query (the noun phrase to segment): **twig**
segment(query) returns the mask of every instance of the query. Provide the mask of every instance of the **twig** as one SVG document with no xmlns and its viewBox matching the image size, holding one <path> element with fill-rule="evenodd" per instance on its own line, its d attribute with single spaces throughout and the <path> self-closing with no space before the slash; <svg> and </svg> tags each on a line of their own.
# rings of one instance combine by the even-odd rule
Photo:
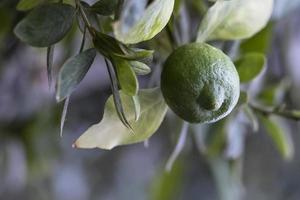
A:
<svg viewBox="0 0 300 200">
<path fill-rule="evenodd" d="M 278 109 L 277 107 L 271 108 L 266 108 L 259 106 L 251 104 L 248 105 L 253 109 L 253 110 L 261 113 L 265 115 L 276 115 L 290 119 L 295 120 L 300 120 L 300 111 L 294 110 L 286 110 L 279 107 Z"/>
<path fill-rule="evenodd" d="M 96 34 L 95 33 L 94 29 L 89 21 L 89 19 L 88 19 L 86 14 L 79 0 L 77 0 L 75 1 L 77 6 L 78 6 L 80 14 L 81 15 L 84 22 L 90 33 L 94 38 Z"/>
</svg>

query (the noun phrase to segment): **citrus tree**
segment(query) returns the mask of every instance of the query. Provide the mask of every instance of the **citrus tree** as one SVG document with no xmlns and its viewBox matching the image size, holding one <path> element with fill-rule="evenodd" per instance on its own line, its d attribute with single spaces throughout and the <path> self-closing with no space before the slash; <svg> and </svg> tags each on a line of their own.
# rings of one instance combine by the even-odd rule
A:
<svg viewBox="0 0 300 200">
<path fill-rule="evenodd" d="M 235 145 L 243 146 L 246 129 L 250 126 L 254 132 L 258 130 L 259 125 L 263 125 L 283 158 L 290 159 L 293 155 L 293 146 L 289 134 L 275 121 L 274 116 L 295 120 L 300 119 L 300 111 L 285 108 L 284 102 L 277 102 L 270 105 L 263 104 L 263 93 L 252 93 L 249 89 L 253 80 L 262 73 L 267 65 L 266 55 L 272 23 L 271 18 L 274 0 L 217 0 L 213 1 L 197 0 L 99 0 L 92 3 L 76 0 L 21 0 L 16 8 L 27 13 L 14 29 L 15 35 L 22 41 L 32 46 L 47 48 L 47 71 L 50 88 L 55 82 L 56 100 L 65 104 L 61 119 L 61 135 L 63 128 L 69 101 L 73 92 L 89 70 L 96 56 L 100 56 L 104 59 L 109 76 L 112 94 L 106 102 L 103 117 L 99 123 L 88 128 L 72 145 L 77 148 L 92 148 L 111 149 L 117 146 L 131 144 L 148 140 L 158 130 L 168 111 L 180 119 L 182 126 L 176 147 L 166 166 L 166 170 L 170 171 L 175 160 L 183 148 L 186 136 L 193 137 L 202 155 L 207 158 L 216 179 L 221 198 L 231 200 L 240 198 L 240 181 L 237 175 L 241 162 L 242 146 L 238 151 L 230 152 Z M 66 37 L 73 27 L 81 34 L 81 41 L 77 54 L 67 59 L 60 69 L 59 73 L 53 76 L 53 57 L 56 44 Z M 145 76 L 151 77 L 147 88 L 140 88 L 137 76 Z M 183 16 L 183 12 L 194 14 L 198 17 Z M 219 173 L 225 170 L 225 180 Z M 232 136 L 233 129 L 237 135 Z"/>
</svg>

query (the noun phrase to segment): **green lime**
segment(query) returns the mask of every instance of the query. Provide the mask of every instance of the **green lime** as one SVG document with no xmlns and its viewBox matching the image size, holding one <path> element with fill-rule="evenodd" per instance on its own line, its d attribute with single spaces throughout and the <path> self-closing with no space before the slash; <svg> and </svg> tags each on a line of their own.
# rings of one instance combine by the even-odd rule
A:
<svg viewBox="0 0 300 200">
<path fill-rule="evenodd" d="M 187 121 L 193 123 L 205 123 L 214 122 L 224 117 L 230 113 L 238 101 L 240 90 L 239 77 L 234 65 L 228 56 L 225 55 L 222 51 L 204 43 L 192 43 L 180 47 L 171 54 L 165 62 L 161 76 L 161 89 L 167 104 L 178 116 Z"/>
</svg>

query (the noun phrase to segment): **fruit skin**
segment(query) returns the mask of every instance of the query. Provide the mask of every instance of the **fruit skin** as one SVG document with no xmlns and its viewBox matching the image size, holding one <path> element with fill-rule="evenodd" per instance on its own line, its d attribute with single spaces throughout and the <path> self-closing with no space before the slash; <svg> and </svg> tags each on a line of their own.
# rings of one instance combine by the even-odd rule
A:
<svg viewBox="0 0 300 200">
<path fill-rule="evenodd" d="M 239 77 L 234 65 L 228 56 L 225 55 L 222 51 L 204 43 L 192 43 L 180 47 L 173 52 L 167 59 L 163 67 L 163 70 L 161 76 L 161 90 L 168 106 L 181 118 L 191 123 L 210 123 L 221 119 L 230 113 L 238 101 L 240 90 Z"/>
</svg>

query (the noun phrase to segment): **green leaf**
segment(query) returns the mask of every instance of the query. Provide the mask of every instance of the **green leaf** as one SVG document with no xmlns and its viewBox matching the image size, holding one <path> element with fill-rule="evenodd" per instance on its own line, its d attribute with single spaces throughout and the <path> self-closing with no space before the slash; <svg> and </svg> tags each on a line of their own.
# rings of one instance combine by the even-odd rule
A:
<svg viewBox="0 0 300 200">
<path fill-rule="evenodd" d="M 236 117 L 232 117 L 228 119 L 228 123 L 226 125 L 226 144 L 224 152 L 222 156 L 226 157 L 227 159 L 236 160 L 242 157 L 244 152 L 245 146 L 245 141 L 248 127 L 244 125 L 244 119 L 242 119 L 238 114 Z"/>
<path fill-rule="evenodd" d="M 96 50 L 94 49 L 89 49 L 67 60 L 64 64 L 60 70 L 58 77 L 57 84 L 56 97 L 57 101 L 61 101 L 71 94 L 84 77 L 88 71 L 93 62 L 96 55 Z"/>
<path fill-rule="evenodd" d="M 174 12 L 173 10 L 174 15 L 178 16 L 180 13 L 180 9 L 182 5 L 182 0 L 175 0 L 174 7 Z"/>
<path fill-rule="evenodd" d="M 235 65 L 239 75 L 241 83 L 245 83 L 250 81 L 252 80 L 261 73 L 265 65 L 266 61 L 266 59 L 264 55 L 259 53 L 249 53 L 244 55 L 234 62 Z"/>
<path fill-rule="evenodd" d="M 124 54 L 124 52 L 121 46 L 125 45 L 123 44 L 117 40 L 115 38 L 103 33 L 99 32 L 95 30 L 96 34 L 96 37 L 93 38 L 93 42 L 96 49 L 104 56 L 108 58 L 109 58 L 115 54 L 120 55 Z"/>
<path fill-rule="evenodd" d="M 114 27 L 114 31 L 117 39 L 121 41 L 126 44 L 133 44 L 152 39 L 156 35 L 166 26 L 172 14 L 173 9 L 174 5 L 174 0 L 154 0 L 145 11 L 143 15 L 133 26 L 128 29 L 123 27 L 124 22 L 121 16 L 121 20 L 116 23 Z"/>
<path fill-rule="evenodd" d="M 148 50 L 135 48 L 131 48 L 127 46 L 113 37 L 111 37 L 111 36 L 95 30 L 96 34 L 96 36 L 93 40 L 94 45 L 101 54 L 110 59 L 112 58 L 110 57 L 116 57 L 127 60 L 141 60 L 146 58 L 153 57 L 152 56 L 154 52 L 153 50 Z"/>
<path fill-rule="evenodd" d="M 273 85 L 271 86 L 267 86 L 259 93 L 257 97 L 258 101 L 267 106 L 274 106 L 272 105 L 277 104 L 277 101 L 278 85 Z"/>
<path fill-rule="evenodd" d="M 150 200 L 174 200 L 179 198 L 177 198 L 182 192 L 184 181 L 184 174 L 187 165 L 185 165 L 183 160 L 181 159 L 175 162 L 171 171 L 167 173 L 160 171 L 162 170 L 157 170 L 158 174 L 155 176 L 150 188 Z"/>
<path fill-rule="evenodd" d="M 100 28 L 99 25 L 100 25 L 98 19 L 97 14 L 93 12 L 92 13 L 91 6 L 89 4 L 84 1 L 80 1 L 81 8 L 84 10 L 85 15 L 90 23 L 93 27 Z M 80 13 L 78 11 L 76 14 L 76 22 L 78 25 L 79 30 L 83 33 L 86 26 L 86 25 Z"/>
<path fill-rule="evenodd" d="M 200 26 L 198 31 L 197 42 L 205 42 L 209 37 L 216 29 L 219 25 L 223 23 L 224 19 L 228 16 L 233 9 L 234 8 L 234 4 L 230 1 L 225 1 L 222 0 L 218 1 L 212 6 L 209 9 L 201 22 Z M 237 0 L 233 0 L 234 2 Z"/>
<path fill-rule="evenodd" d="M 289 114 L 293 117 L 296 118 L 300 119 L 300 110 L 291 110 Z"/>
<path fill-rule="evenodd" d="M 273 141 L 276 146 L 276 147 L 284 159 L 291 159 L 293 156 L 294 152 L 294 148 L 290 134 L 281 127 L 280 124 L 269 118 L 264 116 L 265 115 L 258 114 L 259 118 L 261 122 L 264 126 L 267 132 Z"/>
<path fill-rule="evenodd" d="M 273 27 L 273 23 L 270 22 L 265 28 L 258 33 L 252 37 L 246 40 L 242 41 L 241 45 L 240 43 L 240 48 L 241 54 L 245 54 L 251 52 L 255 52 L 265 54 L 267 54 L 270 45 L 272 34 Z"/>
<path fill-rule="evenodd" d="M 251 37 L 265 27 L 270 18 L 272 12 L 273 4 L 273 0 L 263 0 L 265 1 L 257 0 L 233 0 L 227 1 L 223 0 L 219 0 L 210 8 L 201 23 L 198 33 L 197 42 L 203 42 L 209 40 L 215 39 L 232 40 L 243 39 Z"/>
<path fill-rule="evenodd" d="M 154 52 L 153 50 L 149 50 L 133 48 L 125 48 L 125 52 L 127 53 L 123 54 L 119 54 L 115 53 L 114 55 L 121 58 L 128 60 L 142 60 L 146 58 L 148 58 L 152 56 Z"/>
<path fill-rule="evenodd" d="M 40 0 L 21 0 L 17 5 L 17 10 L 22 11 L 26 11 L 31 9 L 37 6 L 38 5 L 44 1 Z"/>
<path fill-rule="evenodd" d="M 17 25 L 14 30 L 14 32 L 19 39 L 28 44 L 32 46 L 41 47 L 48 47 L 56 43 L 62 39 L 67 33 L 71 28 L 75 14 L 75 9 L 71 6 L 66 4 L 56 3 L 54 4 L 47 4 L 39 6 L 34 9 L 21 21 Z"/>
<path fill-rule="evenodd" d="M 20 0 L 17 5 L 16 9 L 20 11 L 27 11 L 32 9 L 37 6 L 41 4 L 48 3 L 56 3 L 59 1 L 57 0 Z M 67 4 L 74 5 L 74 0 L 64 0 L 63 3 Z"/>
<path fill-rule="evenodd" d="M 152 89 L 139 90 L 138 97 L 140 101 L 141 109 L 141 114 L 139 120 L 135 122 L 135 111 L 132 99 L 131 97 L 126 95 L 121 91 L 121 97 L 124 108 L 127 118 L 132 126 L 135 134 L 131 134 L 130 130 L 123 125 L 121 121 L 120 121 L 116 112 L 112 97 L 109 98 L 105 106 L 103 118 L 99 124 L 94 125 L 88 129 L 85 133 L 78 138 L 74 144 L 74 147 L 81 148 L 92 148 L 111 149 L 117 146 L 135 143 L 143 141 L 147 139 L 154 134 L 159 127 L 163 120 L 167 110 L 167 107 L 162 96 L 159 88 Z"/>
<path fill-rule="evenodd" d="M 217 191 L 220 197 L 219 199 L 226 200 L 237 200 L 242 199 L 243 193 L 242 175 L 240 167 L 242 166 L 241 161 L 243 159 L 231 160 L 226 159 L 222 156 L 217 156 L 213 157 L 209 157 L 207 160 L 208 163 L 215 182 Z"/>
<path fill-rule="evenodd" d="M 134 104 L 135 112 L 135 121 L 138 121 L 139 117 L 140 119 L 141 109 L 140 102 L 138 96 L 133 96 L 132 99 Z"/>
<path fill-rule="evenodd" d="M 128 61 L 114 57 L 113 59 L 112 57 L 112 61 L 115 68 L 119 83 L 122 91 L 126 94 L 130 96 L 134 96 L 137 94 L 139 86 L 137 78 L 135 73 L 131 67 Z"/>
<path fill-rule="evenodd" d="M 252 109 L 248 105 L 244 105 L 243 110 L 245 114 L 249 120 L 251 125 L 254 132 L 257 132 L 259 127 L 258 119 L 257 118 Z"/>
<path fill-rule="evenodd" d="M 172 170 L 174 164 L 178 158 L 180 154 L 183 150 L 185 146 L 186 140 L 188 133 L 189 126 L 188 122 L 186 122 L 182 120 L 182 124 L 179 135 L 176 146 L 175 147 L 172 153 L 169 157 L 165 167 L 165 169 L 168 173 L 169 172 Z"/>
<path fill-rule="evenodd" d="M 257 96 L 256 99 L 257 100 L 263 104 L 265 105 L 275 107 L 273 106 L 278 106 L 282 105 L 286 96 L 286 94 L 290 89 L 291 83 L 289 79 L 282 79 L 281 81 L 274 83 L 270 85 L 265 86 L 260 92 Z"/>
<path fill-rule="evenodd" d="M 248 100 L 249 98 L 247 92 L 241 91 L 240 90 L 240 94 L 239 99 L 237 105 L 237 106 L 241 106 L 246 104 L 247 102 L 248 104 Z"/>
<path fill-rule="evenodd" d="M 121 98 L 118 86 L 118 81 L 115 75 L 115 72 L 111 66 L 108 61 L 108 59 L 104 58 L 106 64 L 107 70 L 108 71 L 111 84 L 112 94 L 114 104 L 116 108 L 116 112 L 120 120 L 123 124 L 126 127 L 130 130 L 132 131 L 132 128 L 125 115 L 123 107 L 121 100 Z"/>
<path fill-rule="evenodd" d="M 118 6 L 119 0 L 100 0 L 91 6 L 91 10 L 97 13 L 98 14 L 102 15 L 107 16 L 114 14 L 114 13 Z"/>
<path fill-rule="evenodd" d="M 132 68 L 137 75 L 145 75 L 151 73 L 151 68 L 145 64 L 141 62 L 137 61 L 130 61 L 130 64 Z"/>
<path fill-rule="evenodd" d="M 223 154 L 225 146 L 226 146 L 226 127 L 229 119 L 225 118 L 213 124 L 209 125 L 208 131 L 206 132 L 205 143 L 207 147 L 206 151 L 205 153 L 209 156 L 213 156 L 211 157 L 217 156 Z"/>
<path fill-rule="evenodd" d="M 70 96 L 68 96 L 65 101 L 64 103 L 63 110 L 61 115 L 60 126 L 60 135 L 62 138 L 63 134 L 63 131 L 66 117 L 68 109 L 69 102 L 70 98 Z"/>
<path fill-rule="evenodd" d="M 205 155 L 213 157 L 224 154 L 224 150 L 226 146 L 226 128 L 228 124 L 228 118 L 223 118 L 225 119 L 220 120 L 215 123 L 209 124 L 190 124 L 190 125 L 195 137 L 197 147 Z"/>
<path fill-rule="evenodd" d="M 86 16 L 88 20 L 93 27 L 95 27 L 99 28 L 99 25 L 97 15 L 96 13 L 92 12 L 91 7 L 88 3 L 84 1 L 80 1 L 80 4 L 85 13 Z M 81 15 L 79 14 L 77 14 L 76 17 L 76 21 L 78 25 L 79 30 L 83 33 L 86 26 L 86 25 Z"/>
</svg>

